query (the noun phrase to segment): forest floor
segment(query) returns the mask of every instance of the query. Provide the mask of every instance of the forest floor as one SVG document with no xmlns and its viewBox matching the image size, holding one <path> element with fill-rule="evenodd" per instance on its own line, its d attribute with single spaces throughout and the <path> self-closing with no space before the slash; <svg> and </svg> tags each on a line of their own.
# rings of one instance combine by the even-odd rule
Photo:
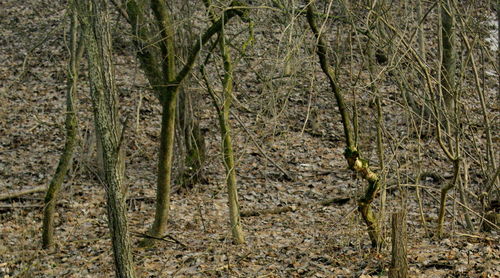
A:
<svg viewBox="0 0 500 278">
<path fill-rule="evenodd" d="M 439 187 L 444 180 L 428 178 L 424 182 L 428 188 L 423 197 L 429 232 L 421 224 L 413 187 L 391 191 L 387 198 L 386 216 L 382 220 L 384 237 L 388 243 L 380 252 L 372 251 L 363 221 L 357 211 L 356 201 L 363 193 L 365 182 L 352 176 L 343 157 L 344 146 L 340 122 L 334 118 L 335 104 L 327 93 L 317 93 L 313 98 L 318 107 L 318 128 L 313 131 L 304 122 L 311 99 L 306 84 L 295 84 L 293 90 L 287 91 L 289 103 L 284 103 L 264 93 L 282 85 L 274 83 L 244 82 L 256 77 L 241 70 L 242 78 L 237 79 L 235 113 L 242 123 L 233 118 L 240 204 L 243 211 L 292 206 L 293 210 L 288 212 L 242 218 L 247 244 L 232 245 L 228 221 L 228 212 L 217 124 L 209 98 L 204 94 L 198 101 L 197 114 L 206 133 L 207 155 L 206 182 L 188 190 L 178 190 L 173 194 L 168 231 L 178 242 L 165 240 L 148 249 L 134 248 L 133 253 L 138 277 L 387 277 L 390 260 L 390 214 L 404 206 L 408 212 L 408 258 L 411 277 L 500 277 L 500 250 L 498 232 L 476 233 L 467 231 L 459 224 L 461 211 L 453 200 L 458 195 L 452 191 L 446 219 L 446 236 L 440 240 L 432 236 L 437 216 Z M 30 0 L 26 1 L 3 0 L 0 6 L 0 195 L 48 185 L 54 172 L 64 141 L 65 64 L 67 60 L 64 32 L 67 27 L 65 4 L 61 1 Z M 42 192 L 0 202 L 0 277 L 114 277 L 113 259 L 107 221 L 104 189 L 96 177 L 92 133 L 92 116 L 86 77 L 82 76 L 79 92 L 79 145 L 73 165 L 63 187 L 57 208 L 56 247 L 50 251 L 41 250 Z M 129 228 L 135 247 L 152 222 L 154 211 L 155 179 L 160 120 L 160 107 L 157 100 L 147 89 L 147 82 L 138 67 L 130 41 L 116 40 L 116 46 L 125 45 L 116 55 L 117 84 L 121 95 L 121 113 L 134 119 L 127 132 L 127 171 Z M 397 116 L 401 109 L 388 102 L 385 109 L 396 116 L 388 118 L 387 125 L 403 127 L 406 119 Z M 441 173 L 445 180 L 449 178 L 450 165 L 442 158 L 423 165 L 424 169 L 444 169 Z M 294 175 L 291 182 L 256 147 L 251 136 L 262 147 L 270 159 Z M 349 198 L 346 203 L 325 205 L 318 203 L 329 198 Z M 402 167 L 411 167 L 411 160 L 402 152 L 397 159 L 403 160 Z M 316 57 L 310 56 L 315 74 L 322 75 Z M 255 58 L 248 67 L 266 66 L 269 62 Z M 429 137 L 424 144 L 430 149 L 437 149 L 434 140 Z M 376 158 L 376 150 L 367 148 L 365 152 L 370 160 Z M 394 179 L 388 178 L 388 187 L 398 187 Z M 269 43 L 274 43 L 269 34 L 260 34 Z M 139 104 L 140 118 L 134 117 Z M 193 86 L 192 93 L 202 91 Z M 370 135 L 363 142 L 370 144 Z"/>
</svg>

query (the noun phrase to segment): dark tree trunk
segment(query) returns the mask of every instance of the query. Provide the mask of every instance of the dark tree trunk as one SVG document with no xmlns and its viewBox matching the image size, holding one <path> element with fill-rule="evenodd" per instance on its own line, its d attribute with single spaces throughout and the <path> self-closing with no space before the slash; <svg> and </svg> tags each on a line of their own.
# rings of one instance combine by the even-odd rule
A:
<svg viewBox="0 0 500 278">
<path fill-rule="evenodd" d="M 178 183 L 181 188 L 188 189 L 192 188 L 196 184 L 203 181 L 203 167 L 206 153 L 204 136 L 200 128 L 199 122 L 193 109 L 194 100 L 192 98 L 191 94 L 184 92 L 185 88 L 180 88 L 178 111 L 179 117 L 179 133 L 183 140 L 184 159 L 178 179 Z"/>
</svg>

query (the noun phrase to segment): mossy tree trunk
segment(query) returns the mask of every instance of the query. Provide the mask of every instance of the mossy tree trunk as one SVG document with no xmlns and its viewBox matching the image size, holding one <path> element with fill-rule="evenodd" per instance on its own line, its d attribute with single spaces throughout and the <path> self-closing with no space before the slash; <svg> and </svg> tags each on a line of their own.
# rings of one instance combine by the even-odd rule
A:
<svg viewBox="0 0 500 278">
<path fill-rule="evenodd" d="M 218 43 L 223 62 L 224 72 L 224 77 L 222 83 L 222 93 L 220 97 L 216 96 L 214 91 L 209 89 L 215 107 L 218 115 L 222 145 L 222 151 L 224 164 L 226 175 L 226 182 L 228 199 L 230 226 L 234 244 L 241 244 L 245 243 L 245 239 L 241 223 L 237 189 L 236 168 L 234 157 L 232 141 L 230 119 L 229 117 L 231 108 L 231 104 L 233 96 L 233 64 L 230 51 L 226 41 L 224 26 L 219 33 Z M 210 0 L 203 0 L 213 23 L 217 21 L 215 14 L 213 13 Z M 209 86 L 205 71 L 203 70 L 204 77 L 208 87 Z"/>
<path fill-rule="evenodd" d="M 231 9 L 224 11 L 220 19 L 212 24 L 202 35 L 197 36 L 197 40 L 192 42 L 189 54 L 183 66 L 178 72 L 175 67 L 174 38 L 174 28 L 171 15 L 164 1 L 158 0 L 151 0 L 151 10 L 154 15 L 158 32 L 161 36 L 161 40 L 154 40 L 153 31 L 149 29 L 146 17 L 146 10 L 143 1 L 128 0 L 126 8 L 129 21 L 136 36 L 134 40 L 138 50 L 137 55 L 150 84 L 157 93 L 162 105 L 162 118 L 157 180 L 157 189 L 155 219 L 149 233 L 152 237 L 162 237 L 165 232 L 169 213 L 172 169 L 176 114 L 177 97 L 181 83 L 191 71 L 201 49 L 211 38 L 214 34 L 218 33 L 227 22 L 234 16 L 240 16 L 244 13 L 238 9 Z M 153 243 L 150 238 L 141 242 L 141 246 L 149 246 Z M 156 47 L 150 43 L 159 41 L 159 52 Z M 241 7 L 241 3 L 236 4 Z"/>
<path fill-rule="evenodd" d="M 65 126 L 66 132 L 66 140 L 63 152 L 60 157 L 56 171 L 50 183 L 45 196 L 44 203 L 42 237 L 42 248 L 47 249 L 51 247 L 54 243 L 54 216 L 57 199 L 60 189 L 71 163 L 72 158 L 76 143 L 77 125 L 76 109 L 74 104 L 76 95 L 78 75 L 78 68 L 79 62 L 83 49 L 83 45 L 78 38 L 78 21 L 76 12 L 72 3 L 70 3 L 71 21 L 70 32 L 70 46 L 69 44 L 70 58 L 67 70 L 66 112 Z"/>
<path fill-rule="evenodd" d="M 94 114 L 95 124 L 100 135 L 102 150 L 103 171 L 104 177 L 103 182 L 106 190 L 107 202 L 107 213 L 111 237 L 116 273 L 116 277 L 135 277 L 127 224 L 127 208 L 125 202 L 125 197 L 122 192 L 123 188 L 123 182 L 121 172 L 122 158 L 120 154 L 122 136 L 120 127 L 118 111 L 118 99 L 114 77 L 114 69 L 112 59 L 112 47 L 106 1 L 102 0 L 80 0 L 77 2 L 79 16 L 83 31 L 89 67 L 89 76 Z"/>
<path fill-rule="evenodd" d="M 307 20 L 311 29 L 315 36 L 316 40 L 316 51 L 319 58 L 320 65 L 328 80 L 337 103 L 338 108 L 343 126 L 346 146 L 344 155 L 348 163 L 348 167 L 359 175 L 368 182 L 368 186 L 363 197 L 358 202 L 358 211 L 361 213 L 362 217 L 368 228 L 368 233 L 373 247 L 376 248 L 382 244 L 382 240 L 380 234 L 380 230 L 377 218 L 372 209 L 371 205 L 379 192 L 380 188 L 380 179 L 377 174 L 370 170 L 368 162 L 361 157 L 354 140 L 353 128 L 348 114 L 343 95 L 337 83 L 334 70 L 331 66 L 331 62 L 327 54 L 328 49 L 322 34 L 320 33 L 315 20 L 315 12 L 313 2 L 306 1 L 307 9 Z"/>
<path fill-rule="evenodd" d="M 161 66 L 163 84 L 168 86 L 161 89 L 160 100 L 162 107 L 162 114 L 159 157 L 158 165 L 155 218 L 152 226 L 149 232 L 151 236 L 160 237 L 166 232 L 166 225 L 169 213 L 172 170 L 175 133 L 176 110 L 178 89 L 178 85 L 171 85 L 175 80 L 176 74 L 174 44 L 174 32 L 172 20 L 165 2 L 160 0 L 151 0 L 151 9 L 156 20 L 156 23 L 162 39 L 159 44 L 161 52 L 160 57 L 162 61 Z M 143 246 L 152 245 L 151 239 L 145 239 L 142 243 Z"/>
<path fill-rule="evenodd" d="M 233 95 L 233 67 L 229 50 L 225 40 L 225 36 L 223 31 L 221 31 L 220 44 L 221 54 L 223 58 L 224 68 L 223 91 L 223 105 L 219 112 L 219 121 L 222 144 L 224 163 L 226 174 L 227 189 L 228 197 L 229 213 L 231 229 L 234 243 L 240 244 L 245 242 L 244 235 L 242 229 L 240 218 L 237 188 L 236 173 L 233 150 L 231 132 L 231 128 L 229 116 L 230 112 L 231 102 Z"/>
</svg>

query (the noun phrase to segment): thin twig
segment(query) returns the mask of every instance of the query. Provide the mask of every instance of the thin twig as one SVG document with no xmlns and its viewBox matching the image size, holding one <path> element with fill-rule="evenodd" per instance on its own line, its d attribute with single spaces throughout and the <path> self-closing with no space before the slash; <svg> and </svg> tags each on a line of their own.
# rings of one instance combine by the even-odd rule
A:
<svg viewBox="0 0 500 278">
<path fill-rule="evenodd" d="M 122 6 L 122 4 L 117 2 L 117 0 L 110 0 L 112 4 L 113 4 L 120 14 L 122 16 L 123 16 L 126 21 L 130 24 L 131 22 L 127 12 L 126 11 Z"/>
<path fill-rule="evenodd" d="M 132 232 L 130 233 L 138 237 L 152 239 L 169 242 L 173 241 L 174 242 L 180 245 L 184 248 L 187 248 L 187 245 L 181 242 L 172 236 L 170 235 L 166 235 L 163 237 L 157 237 L 146 234 L 144 233 Z M 172 241 L 170 241 L 166 239 L 170 239 Z"/>
<path fill-rule="evenodd" d="M 245 126 L 242 122 L 241 120 L 235 113 L 231 112 L 231 113 L 249 136 L 254 144 L 258 149 L 263 156 L 276 167 L 283 173 L 288 180 L 293 181 L 294 177 L 290 174 L 265 153 L 265 152 L 262 148 L 258 143 L 252 134 Z"/>
<path fill-rule="evenodd" d="M 22 196 L 25 195 L 41 192 L 43 192 L 46 190 L 46 186 L 39 186 L 37 187 L 25 190 L 17 191 L 17 192 L 1 194 L 0 197 L 0 201 L 5 200 L 7 200 L 17 198 Z"/>
</svg>

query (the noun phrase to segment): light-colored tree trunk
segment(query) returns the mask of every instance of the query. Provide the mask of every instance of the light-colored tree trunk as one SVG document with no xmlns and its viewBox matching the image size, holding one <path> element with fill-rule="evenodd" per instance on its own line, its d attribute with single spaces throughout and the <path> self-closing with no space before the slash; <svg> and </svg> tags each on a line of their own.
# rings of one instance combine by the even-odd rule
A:
<svg viewBox="0 0 500 278">
<path fill-rule="evenodd" d="M 106 190 L 107 202 L 107 211 L 115 265 L 116 277 L 121 277 L 131 278 L 135 276 L 127 225 L 127 209 L 123 192 L 123 179 L 121 167 L 122 163 L 120 153 L 123 130 L 120 129 L 118 110 L 118 98 L 115 86 L 114 73 L 112 58 L 112 46 L 106 0 L 78 0 L 78 12 L 82 26 L 89 65 L 89 73 L 91 89 L 91 97 L 93 105 L 95 124 L 100 135 L 102 149 L 103 173 L 103 182 Z"/>
</svg>

